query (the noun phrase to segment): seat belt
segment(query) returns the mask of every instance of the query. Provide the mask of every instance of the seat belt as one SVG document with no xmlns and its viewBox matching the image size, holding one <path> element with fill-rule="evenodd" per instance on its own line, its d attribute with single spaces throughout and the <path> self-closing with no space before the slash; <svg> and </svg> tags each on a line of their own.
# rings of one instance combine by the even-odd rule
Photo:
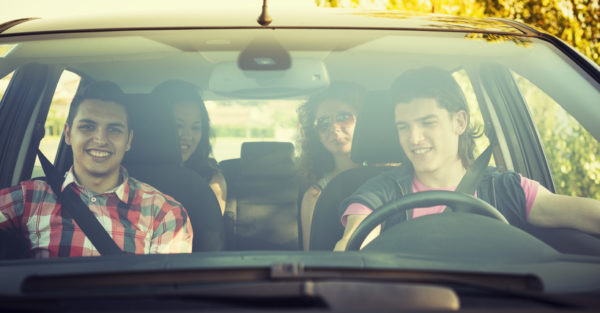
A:
<svg viewBox="0 0 600 313">
<path fill-rule="evenodd" d="M 484 175 L 485 171 L 489 164 L 491 158 L 492 152 L 492 144 L 490 144 L 471 165 L 459 183 L 455 191 L 464 193 L 469 195 L 473 195 L 477 188 Z"/>
<path fill-rule="evenodd" d="M 80 197 L 74 192 L 72 188 L 68 187 L 61 192 L 61 188 L 63 179 L 59 177 L 57 170 L 43 154 L 38 148 L 37 154 L 39 158 L 46 176 L 46 181 L 50 186 L 58 198 L 58 202 L 62 205 L 77 223 L 84 233 L 101 255 L 120 255 L 125 254 L 110 236 L 91 211 L 88 206 L 84 204 Z"/>
<path fill-rule="evenodd" d="M 490 163 L 490 160 L 492 156 L 492 144 L 490 144 L 475 160 L 467 170 L 467 171 L 456 187 L 455 192 L 461 192 L 467 195 L 472 196 L 479 185 L 484 174 L 486 169 Z M 444 212 L 451 212 L 455 210 L 448 206 L 446 207 L 449 210 L 444 210 Z"/>
<path fill-rule="evenodd" d="M 478 157 L 469 167 L 454 192 L 460 192 L 472 196 L 477 189 L 485 173 L 485 171 L 489 164 L 493 150 L 492 147 L 491 143 Z M 455 210 L 448 206 L 446 208 L 450 210 L 444 210 L 444 212 L 451 212 Z"/>
<path fill-rule="evenodd" d="M 489 164 L 493 150 L 492 147 L 494 145 L 490 144 L 476 159 L 467 170 L 465 174 L 459 183 L 455 191 L 467 194 L 472 196 L 478 187 L 485 173 L 485 171 Z M 406 210 L 406 219 L 408 220 L 412 219 L 412 210 Z M 444 210 L 444 212 L 450 212 L 454 211 L 451 207 L 447 206 L 448 210 Z"/>
</svg>

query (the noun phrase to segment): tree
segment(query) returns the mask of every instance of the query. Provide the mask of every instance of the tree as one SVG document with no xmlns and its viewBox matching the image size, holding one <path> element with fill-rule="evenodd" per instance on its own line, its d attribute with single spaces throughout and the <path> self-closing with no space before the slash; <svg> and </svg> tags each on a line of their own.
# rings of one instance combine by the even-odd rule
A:
<svg viewBox="0 0 600 313">
<path fill-rule="evenodd" d="M 318 6 L 327 7 L 343 7 L 386 8 L 392 10 L 435 13 L 474 17 L 495 17 L 513 19 L 528 24 L 560 38 L 576 48 L 595 62 L 600 64 L 600 0 L 466 0 L 462 1 L 454 0 L 315 0 Z"/>
<path fill-rule="evenodd" d="M 523 22 L 541 29 L 546 32 L 562 39 L 596 62 L 600 65 L 600 7 L 599 0 L 479 0 L 485 9 L 485 16 L 503 17 Z"/>
</svg>

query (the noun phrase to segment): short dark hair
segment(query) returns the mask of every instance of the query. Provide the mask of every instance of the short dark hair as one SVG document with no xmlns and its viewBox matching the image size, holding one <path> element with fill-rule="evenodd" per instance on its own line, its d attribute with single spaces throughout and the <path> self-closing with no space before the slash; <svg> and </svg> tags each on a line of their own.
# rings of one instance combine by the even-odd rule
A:
<svg viewBox="0 0 600 313">
<path fill-rule="evenodd" d="M 407 70 L 393 82 L 391 89 L 391 93 L 394 106 L 399 103 L 406 103 L 419 98 L 431 98 L 436 99 L 439 105 L 452 114 L 464 110 L 467 114 L 467 127 L 464 133 L 459 136 L 458 150 L 458 154 L 464 167 L 467 168 L 474 158 L 475 139 L 481 136 L 477 130 L 470 126 L 470 114 L 466 99 L 461 88 L 453 77 L 449 72 L 439 68 L 431 67 L 423 67 L 423 68 Z"/>
<path fill-rule="evenodd" d="M 113 102 L 123 107 L 125 111 L 128 129 L 130 126 L 130 113 L 126 104 L 126 96 L 120 87 L 115 83 L 107 81 L 101 81 L 97 82 L 94 82 L 84 87 L 77 93 L 72 102 L 66 123 L 70 126 L 72 126 L 73 121 L 78 111 L 80 105 L 84 100 L 91 99 L 99 100 L 107 102 Z"/>
</svg>

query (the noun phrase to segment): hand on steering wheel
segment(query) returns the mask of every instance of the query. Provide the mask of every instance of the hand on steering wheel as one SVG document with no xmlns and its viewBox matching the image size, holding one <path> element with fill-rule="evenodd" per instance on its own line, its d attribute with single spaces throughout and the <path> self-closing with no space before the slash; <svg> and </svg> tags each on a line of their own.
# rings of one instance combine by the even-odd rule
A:
<svg viewBox="0 0 600 313">
<path fill-rule="evenodd" d="M 445 212 L 462 212 L 482 215 L 494 218 L 508 224 L 506 218 L 496 209 L 488 203 L 482 200 L 463 193 L 448 191 L 426 191 L 407 195 L 396 201 L 384 205 L 368 216 L 356 229 L 349 240 L 346 247 L 346 251 L 358 250 L 366 237 L 376 226 L 381 224 L 390 217 L 401 212 L 415 208 L 422 207 L 427 207 L 439 205 L 447 205 Z"/>
</svg>

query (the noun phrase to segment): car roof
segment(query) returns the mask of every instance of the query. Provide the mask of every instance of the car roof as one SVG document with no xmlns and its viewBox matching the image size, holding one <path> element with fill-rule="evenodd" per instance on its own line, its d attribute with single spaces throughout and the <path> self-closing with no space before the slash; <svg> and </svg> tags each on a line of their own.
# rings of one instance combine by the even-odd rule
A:
<svg viewBox="0 0 600 313">
<path fill-rule="evenodd" d="M 256 21 L 261 12 L 259 4 L 255 10 L 246 8 L 242 9 L 214 10 L 163 11 L 128 13 L 103 14 L 72 17 L 51 17 L 47 18 L 25 17 L 0 24 L 0 37 L 28 34 L 114 30 L 214 28 L 258 28 L 263 27 Z M 421 30 L 440 31 L 483 32 L 534 36 L 540 33 L 524 24 L 508 20 L 491 18 L 471 18 L 442 15 L 420 15 L 403 12 L 389 11 L 316 8 L 314 9 L 288 10 L 269 10 L 272 21 L 267 27 L 280 28 L 292 27 L 297 28 L 344 28 Z"/>
</svg>

